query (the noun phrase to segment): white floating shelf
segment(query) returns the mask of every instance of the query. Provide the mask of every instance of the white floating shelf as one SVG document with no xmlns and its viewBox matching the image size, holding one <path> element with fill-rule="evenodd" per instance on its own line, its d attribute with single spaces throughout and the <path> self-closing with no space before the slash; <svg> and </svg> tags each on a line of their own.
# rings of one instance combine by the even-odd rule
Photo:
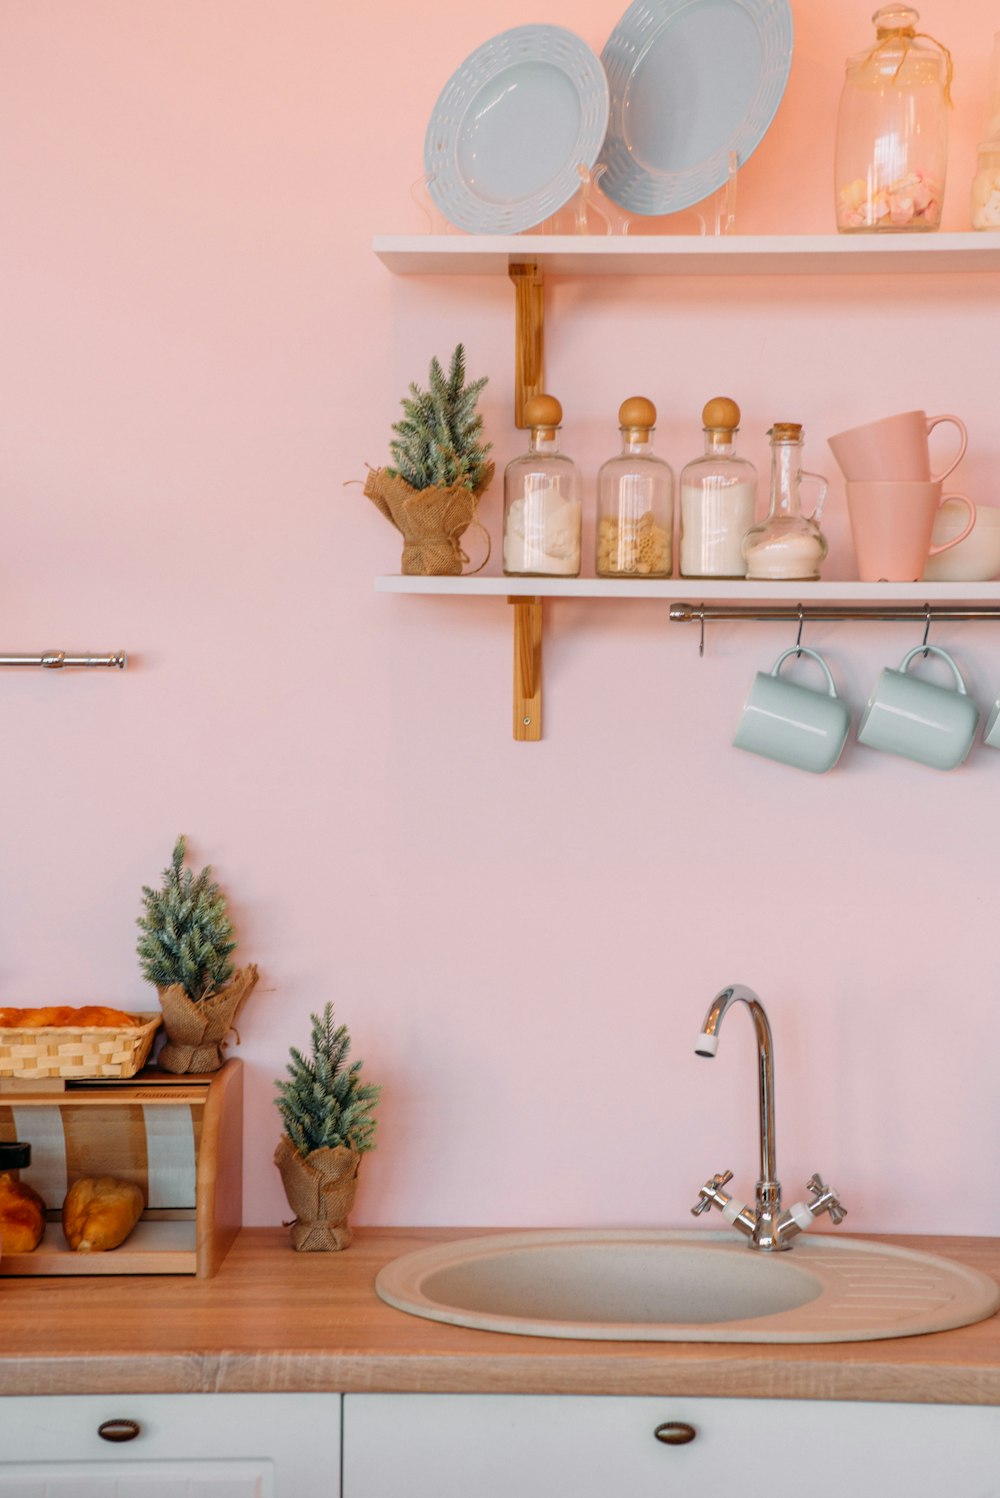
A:
<svg viewBox="0 0 1000 1498">
<path fill-rule="evenodd" d="M 507 236 L 441 235 L 378 235 L 373 240 L 374 253 L 391 272 L 401 274 L 481 275 L 507 273 L 511 264 L 532 263 L 545 273 L 572 275 L 755 275 L 962 272 L 995 272 L 1000 270 L 1000 234 L 970 233 L 905 233 L 881 235 L 701 236 L 553 236 L 528 234 Z"/>
<path fill-rule="evenodd" d="M 517 741 L 534 741 L 541 738 L 543 599 L 609 599 L 660 603 L 664 620 L 698 623 L 713 619 L 811 618 L 874 619 L 922 618 L 927 608 L 940 611 L 944 618 L 1000 617 L 1000 582 L 886 584 L 851 581 L 756 583 L 743 580 L 682 579 L 650 580 L 579 578 L 481 577 L 445 577 L 382 575 L 374 580 L 379 593 L 465 598 L 506 598 L 513 607 L 514 633 L 513 734 Z"/>
<path fill-rule="evenodd" d="M 717 581 L 712 579 L 618 580 L 589 578 L 451 577 L 385 575 L 375 578 L 376 591 L 384 593 L 446 595 L 465 598 L 496 596 L 510 597 L 619 599 L 699 603 L 719 602 L 805 604 L 857 603 L 877 607 L 903 603 L 916 606 L 979 603 L 1000 604 L 1000 582 L 934 583 L 865 583 L 854 581 L 784 582 Z"/>
</svg>

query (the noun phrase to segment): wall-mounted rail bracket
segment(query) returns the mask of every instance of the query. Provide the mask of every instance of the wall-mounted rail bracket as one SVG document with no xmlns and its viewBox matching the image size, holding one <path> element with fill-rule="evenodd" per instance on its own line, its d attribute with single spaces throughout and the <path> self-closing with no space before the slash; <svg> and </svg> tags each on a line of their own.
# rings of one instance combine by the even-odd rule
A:
<svg viewBox="0 0 1000 1498">
<path fill-rule="evenodd" d="M 542 393 L 544 388 L 544 278 L 536 263 L 511 263 L 508 272 L 515 290 L 515 426 L 524 428 L 524 404 L 530 397 Z"/>
<path fill-rule="evenodd" d="M 30 667 L 52 669 L 59 669 L 67 667 L 107 667 L 125 669 L 127 664 L 127 654 L 122 650 L 107 654 L 72 654 L 62 651 L 48 651 L 33 655 L 25 654 L 0 654 L 0 667 Z"/>
<path fill-rule="evenodd" d="M 538 741 L 541 737 L 542 601 L 540 597 L 510 596 L 507 600 L 514 608 L 513 711 L 513 738 L 518 741 Z"/>
</svg>

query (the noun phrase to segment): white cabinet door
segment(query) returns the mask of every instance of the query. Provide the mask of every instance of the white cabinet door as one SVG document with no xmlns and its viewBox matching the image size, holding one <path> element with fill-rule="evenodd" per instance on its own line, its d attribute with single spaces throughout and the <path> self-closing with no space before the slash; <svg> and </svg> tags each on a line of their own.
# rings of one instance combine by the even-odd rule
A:
<svg viewBox="0 0 1000 1498">
<path fill-rule="evenodd" d="M 1000 1498 L 1000 1408 L 781 1401 L 494 1395 L 347 1395 L 344 1401 L 343 1498 L 571 1498 L 735 1498 L 773 1498 L 780 1491 L 801 1491 L 811 1498 L 940 1497 Z M 654 1432 L 667 1423 L 690 1426 L 696 1434 L 686 1445 L 664 1444 Z"/>
<path fill-rule="evenodd" d="M 340 1438 L 340 1397 L 326 1394 L 234 1395 L 125 1395 L 0 1398 L 0 1498 L 339 1498 Z M 139 1431 L 127 1441 L 108 1441 L 108 1422 L 133 1421 Z"/>
</svg>

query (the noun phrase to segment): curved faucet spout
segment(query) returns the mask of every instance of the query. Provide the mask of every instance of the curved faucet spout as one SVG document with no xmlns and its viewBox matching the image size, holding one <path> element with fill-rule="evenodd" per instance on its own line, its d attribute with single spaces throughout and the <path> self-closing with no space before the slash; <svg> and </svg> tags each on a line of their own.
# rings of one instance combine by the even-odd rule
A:
<svg viewBox="0 0 1000 1498">
<path fill-rule="evenodd" d="M 767 1186 L 776 1185 L 775 1119 L 774 1100 L 773 1049 L 770 1025 L 763 1006 L 754 991 L 744 985 L 734 984 L 722 989 L 710 1005 L 695 1047 L 697 1054 L 711 1057 L 717 1053 L 720 1029 L 725 1016 L 733 1003 L 742 1002 L 747 1006 L 754 1025 L 758 1057 L 760 1160 L 761 1183 Z"/>
<path fill-rule="evenodd" d="M 734 984 L 720 990 L 710 1005 L 695 1046 L 696 1054 L 712 1057 L 717 1053 L 722 1022 L 731 1006 L 738 1001 L 745 1004 L 753 1021 L 758 1055 L 760 1172 L 756 1187 L 754 1211 L 722 1189 L 733 1178 L 730 1170 L 715 1175 L 700 1189 L 698 1200 L 691 1209 L 694 1216 L 717 1207 L 730 1224 L 749 1239 L 752 1248 L 768 1251 L 781 1251 L 790 1247 L 792 1239 L 825 1211 L 836 1224 L 847 1214 L 837 1194 L 814 1175 L 807 1185 L 814 1197 L 782 1210 L 781 1186 L 776 1175 L 774 1085 L 772 1035 L 767 1015 L 757 995 L 746 986 Z"/>
</svg>

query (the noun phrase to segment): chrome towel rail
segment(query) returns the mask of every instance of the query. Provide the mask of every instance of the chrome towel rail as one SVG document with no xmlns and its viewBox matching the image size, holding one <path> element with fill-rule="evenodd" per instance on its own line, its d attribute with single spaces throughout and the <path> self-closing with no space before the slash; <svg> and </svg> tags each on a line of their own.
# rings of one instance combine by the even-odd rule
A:
<svg viewBox="0 0 1000 1498">
<path fill-rule="evenodd" d="M 72 654 L 62 651 L 49 651 L 38 654 L 0 654 L 0 667 L 22 666 L 55 669 L 66 667 L 115 667 L 125 669 L 127 662 L 127 653 L 122 650 L 113 653 L 100 655 L 88 654 Z"/>
<path fill-rule="evenodd" d="M 669 606 L 669 618 L 675 622 L 752 621 L 919 621 L 925 623 L 943 621 L 983 621 L 1000 620 L 1000 606 L 989 604 L 908 604 L 867 606 L 861 605 L 755 604 L 694 604 L 676 601 Z"/>
</svg>

